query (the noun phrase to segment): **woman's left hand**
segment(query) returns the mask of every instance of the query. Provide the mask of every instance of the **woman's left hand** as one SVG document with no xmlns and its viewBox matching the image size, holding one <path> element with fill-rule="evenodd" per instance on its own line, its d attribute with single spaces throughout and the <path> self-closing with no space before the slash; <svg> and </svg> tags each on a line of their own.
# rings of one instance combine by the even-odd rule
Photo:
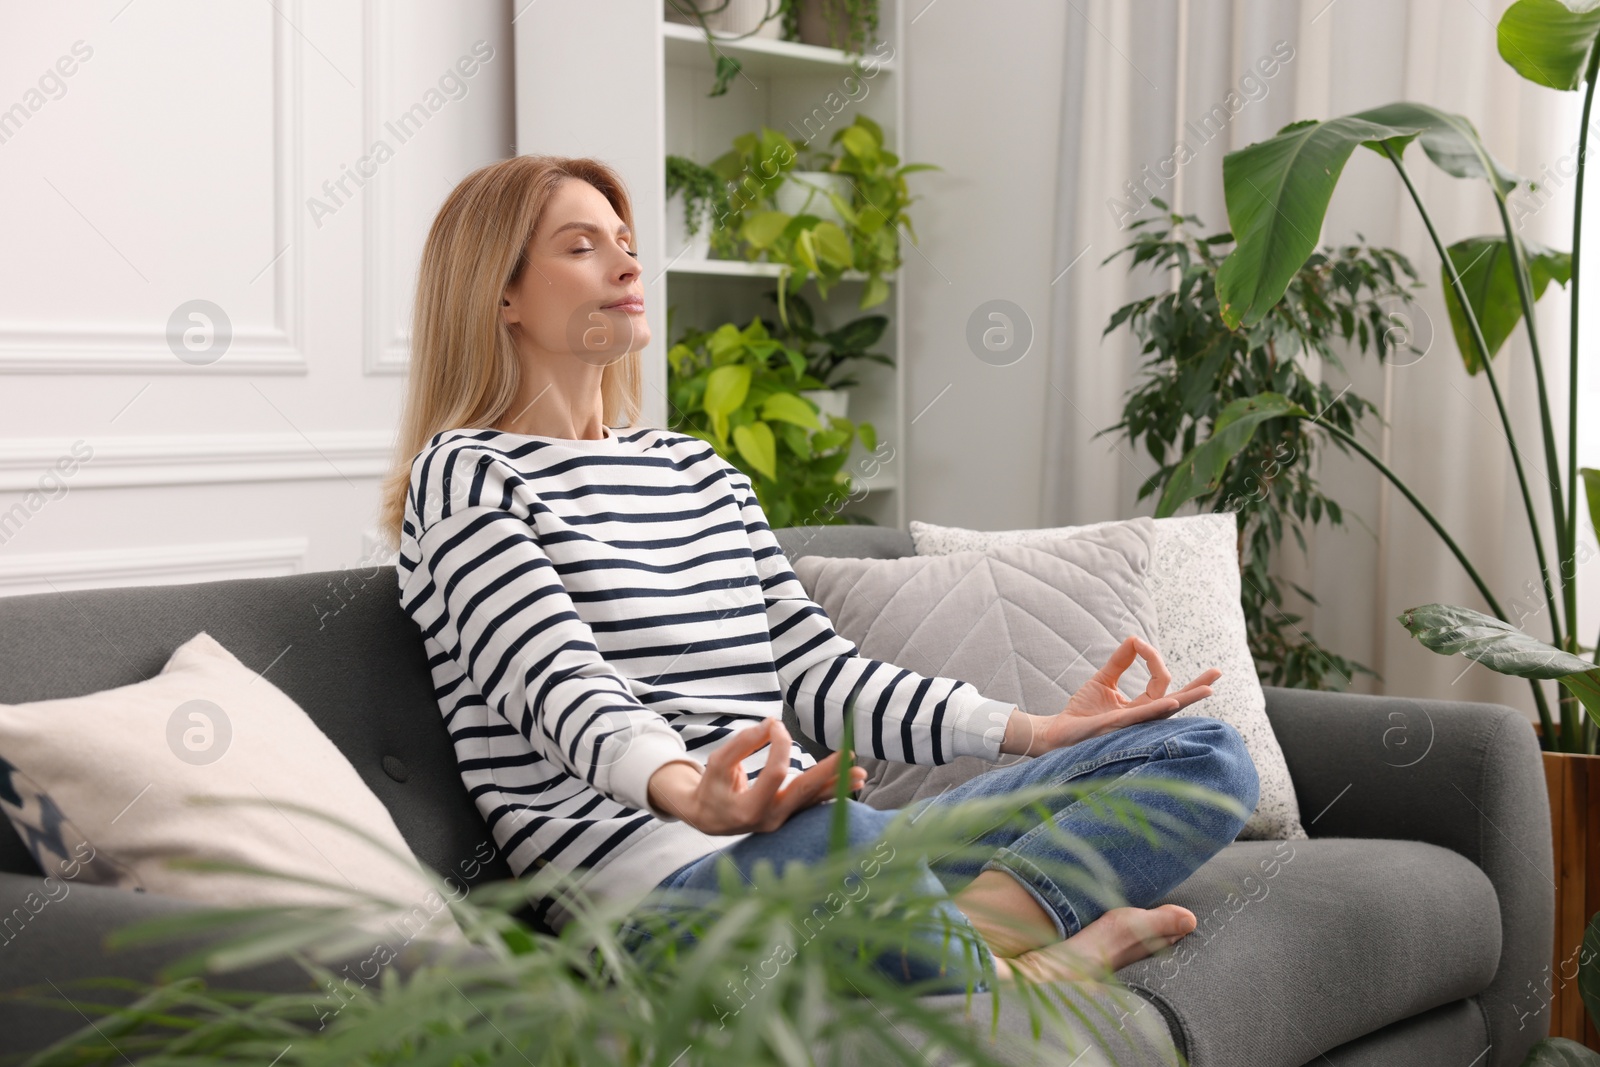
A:
<svg viewBox="0 0 1600 1067">
<path fill-rule="evenodd" d="M 1073 695 L 1067 707 L 1054 716 L 1027 716 L 1019 744 L 1007 744 L 1003 750 L 1020 751 L 1032 757 L 1144 721 L 1168 717 L 1185 707 L 1212 694 L 1211 684 L 1221 677 L 1221 670 L 1210 668 L 1175 693 L 1166 693 L 1172 679 L 1158 651 L 1142 639 L 1131 635 L 1122 642 L 1105 665 Z M 1146 663 L 1151 677 L 1144 693 L 1130 701 L 1116 685 L 1124 671 L 1141 657 Z"/>
</svg>

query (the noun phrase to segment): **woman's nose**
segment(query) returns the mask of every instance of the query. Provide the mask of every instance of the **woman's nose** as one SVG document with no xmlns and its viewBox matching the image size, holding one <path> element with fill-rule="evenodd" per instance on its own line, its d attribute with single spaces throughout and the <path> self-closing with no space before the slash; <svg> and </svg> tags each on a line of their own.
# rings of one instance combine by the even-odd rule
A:
<svg viewBox="0 0 1600 1067">
<path fill-rule="evenodd" d="M 616 265 L 616 277 L 620 280 L 625 281 L 630 280 L 640 273 L 639 260 L 619 249 L 617 255 L 621 262 Z"/>
</svg>

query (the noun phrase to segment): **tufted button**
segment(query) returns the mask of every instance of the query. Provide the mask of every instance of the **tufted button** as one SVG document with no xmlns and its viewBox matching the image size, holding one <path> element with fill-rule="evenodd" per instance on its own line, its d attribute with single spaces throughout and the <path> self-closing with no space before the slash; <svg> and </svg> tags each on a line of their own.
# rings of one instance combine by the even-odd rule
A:
<svg viewBox="0 0 1600 1067">
<path fill-rule="evenodd" d="M 391 756 L 384 756 L 382 762 L 383 769 L 392 779 L 398 782 L 404 782 L 408 779 L 409 773 L 404 763 L 395 757 Z"/>
</svg>

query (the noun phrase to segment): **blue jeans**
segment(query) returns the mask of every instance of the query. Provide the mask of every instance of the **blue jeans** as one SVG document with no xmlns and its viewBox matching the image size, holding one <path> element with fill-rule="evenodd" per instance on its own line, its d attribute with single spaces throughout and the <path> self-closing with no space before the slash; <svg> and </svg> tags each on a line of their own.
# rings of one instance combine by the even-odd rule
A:
<svg viewBox="0 0 1600 1067">
<path fill-rule="evenodd" d="M 874 961 L 876 970 L 929 992 L 987 991 L 994 964 L 986 944 L 948 895 L 958 892 L 986 869 L 1009 873 L 1042 906 L 1064 941 L 1110 909 L 1103 898 L 1119 896 L 1126 906 L 1150 907 L 1238 836 L 1246 817 L 1138 786 L 1141 774 L 1205 786 L 1238 800 L 1247 815 L 1258 803 L 1258 773 L 1240 735 L 1231 725 L 1207 717 L 1189 716 L 1148 721 L 980 774 L 966 782 L 901 809 L 878 810 L 856 800 L 846 800 L 849 849 L 853 852 L 869 849 L 902 809 L 915 815 L 926 806 L 1007 794 L 1026 787 L 1073 783 L 1073 790 L 1042 802 L 1056 826 L 1092 846 L 1099 858 L 1090 874 L 1101 884 L 1095 892 L 1078 879 L 1060 877 L 1062 870 L 1082 865 L 1061 834 L 1044 824 L 1034 804 L 972 840 L 983 847 L 918 862 L 924 870 L 919 890 L 945 897 L 935 909 L 969 932 L 979 951 L 979 971 L 969 977 L 964 967 L 953 974 L 940 957 L 959 950 L 959 942 L 930 929 L 926 953 L 889 952 Z M 687 863 L 658 883 L 660 888 L 717 891 L 717 857 L 727 855 L 748 882 L 758 860 L 766 859 L 780 875 L 787 863 L 817 861 L 827 855 L 833 800 L 797 812 L 775 831 L 752 833 L 727 847 Z M 1163 830 L 1155 844 L 1095 809 L 1109 797 L 1138 804 L 1154 826 L 1162 815 L 1183 823 L 1182 835 Z M 634 949 L 650 936 L 631 926 L 623 932 L 624 945 Z M 1085 785 L 1096 803 L 1085 803 Z"/>
</svg>

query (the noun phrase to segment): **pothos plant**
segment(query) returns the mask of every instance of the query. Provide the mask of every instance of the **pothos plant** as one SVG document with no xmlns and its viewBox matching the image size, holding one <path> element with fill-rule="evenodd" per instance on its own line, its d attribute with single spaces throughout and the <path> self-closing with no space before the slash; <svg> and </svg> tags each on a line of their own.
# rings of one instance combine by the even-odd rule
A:
<svg viewBox="0 0 1600 1067">
<path fill-rule="evenodd" d="M 1417 284 L 1416 272 L 1403 254 L 1363 242 L 1320 250 L 1305 261 L 1278 302 L 1250 329 L 1232 330 L 1224 320 L 1216 292 L 1216 274 L 1233 238 L 1227 232 L 1202 237 L 1198 217 L 1169 213 L 1133 223 L 1134 239 L 1103 262 L 1131 253 L 1130 270 L 1146 263 L 1154 272 L 1175 272 L 1171 290 L 1130 302 L 1114 312 L 1104 334 L 1126 325 L 1141 344 L 1143 374 L 1127 394 L 1121 420 L 1102 433 L 1122 432 L 1154 460 L 1158 469 L 1138 488 L 1139 500 L 1164 490 L 1179 473 L 1180 460 L 1200 439 L 1220 431 L 1231 402 L 1269 390 L 1292 397 L 1347 434 L 1376 410 L 1362 395 L 1312 375 L 1316 359 L 1341 370 L 1340 345 L 1384 355 L 1409 341 L 1389 318 Z M 1284 609 L 1285 589 L 1273 569 L 1288 534 L 1304 552 L 1308 526 L 1344 524 L 1344 508 L 1325 493 L 1313 470 L 1317 438 L 1299 421 L 1285 419 L 1263 426 L 1198 497 L 1203 510 L 1238 512 L 1241 598 L 1252 655 L 1264 683 L 1289 687 L 1345 689 L 1356 673 L 1375 674 L 1370 668 L 1324 647 L 1305 629 L 1303 617 Z M 1315 604 L 1313 593 L 1293 584 L 1299 594 Z"/>
<path fill-rule="evenodd" d="M 757 316 L 743 330 L 729 322 L 712 331 L 689 330 L 669 350 L 670 429 L 704 439 L 747 476 L 773 529 L 792 525 L 849 523 L 856 519 L 838 515 L 838 501 L 850 492 L 850 477 L 843 469 L 857 438 L 869 452 L 876 449 L 876 431 L 872 424 L 831 416 L 824 425 L 816 405 L 798 394 L 803 390 L 824 388 L 824 383 L 807 373 L 805 355 L 773 338 Z"/>
<path fill-rule="evenodd" d="M 736 57 L 717 47 L 717 41 L 737 40 L 752 36 L 765 24 L 775 18 L 780 19 L 781 33 L 790 40 L 797 38 L 797 30 L 791 32 L 790 25 L 797 26 L 797 0 L 767 0 L 763 16 L 755 27 L 743 34 L 734 35 L 714 33 L 707 22 L 707 16 L 722 14 L 734 0 L 667 0 L 668 4 L 682 17 L 700 26 L 705 36 L 714 71 L 714 83 L 707 95 L 711 97 L 725 95 L 732 80 L 742 71 L 742 66 Z"/>
<path fill-rule="evenodd" d="M 805 355 L 807 374 L 825 383 L 823 389 L 848 389 L 860 384 L 852 375 L 839 373 L 844 365 L 855 360 L 866 360 L 893 367 L 895 362 L 888 354 L 867 351 L 879 342 L 888 324 L 887 316 L 878 314 L 859 317 L 833 330 L 819 330 L 810 303 L 797 293 L 789 298 L 789 321 L 787 330 L 779 323 L 766 322 L 773 336 Z M 777 302 L 776 292 L 768 292 L 767 299 Z"/>
<path fill-rule="evenodd" d="M 1213 435 L 1184 457 L 1161 502 L 1165 513 L 1191 497 L 1213 492 L 1217 478 L 1258 430 L 1293 420 L 1355 447 L 1418 510 L 1463 568 L 1491 614 L 1434 604 L 1406 612 L 1401 622 L 1430 649 L 1451 655 L 1460 652 L 1494 670 L 1529 679 L 1546 750 L 1593 754 L 1600 718 L 1600 649 L 1584 644 L 1578 631 L 1579 475 L 1586 481 L 1592 522 L 1600 522 L 1600 473 L 1577 465 L 1580 299 L 1569 301 L 1567 431 L 1561 442 L 1554 426 L 1534 305 L 1552 280 L 1578 292 L 1586 151 L 1578 152 L 1571 253 L 1543 248 L 1521 238 L 1511 216 L 1510 196 L 1525 180 L 1494 159 L 1467 118 L 1423 104 L 1399 102 L 1324 121 L 1303 120 L 1284 127 L 1272 138 L 1229 153 L 1223 160 L 1223 183 L 1229 219 L 1237 245 L 1217 271 L 1216 288 L 1224 319 L 1231 328 L 1252 328 L 1271 312 L 1307 260 L 1343 167 L 1360 146 L 1389 162 L 1414 205 L 1436 251 L 1454 330 L 1467 374 L 1483 376 L 1494 398 L 1537 562 L 1536 607 L 1513 618 L 1452 536 L 1402 478 L 1312 409 L 1272 388 L 1234 401 L 1213 426 Z M 1548 88 L 1584 92 L 1579 143 L 1587 141 L 1600 57 L 1600 8 L 1590 0 L 1515 0 L 1497 23 L 1498 52 L 1522 77 Z M 1450 176 L 1482 182 L 1498 210 L 1503 232 L 1444 243 L 1402 159 L 1414 140 L 1432 163 Z M 1536 386 L 1544 471 L 1527 472 L 1492 359 L 1519 322 L 1525 330 Z M 1522 656 L 1520 626 L 1528 615 L 1542 615 L 1559 658 Z M 1558 721 L 1551 713 L 1540 680 L 1553 677 L 1563 684 Z M 1534 493 L 1548 493 L 1549 526 L 1540 520 Z"/>
<path fill-rule="evenodd" d="M 763 16 L 755 27 L 743 34 L 732 35 L 713 33 L 705 16 L 721 14 L 733 0 L 667 0 L 679 14 L 700 26 L 705 35 L 714 70 L 714 83 L 707 95 L 712 97 L 725 95 L 732 80 L 743 69 L 738 59 L 717 47 L 717 41 L 738 40 L 755 35 L 762 26 L 776 18 L 780 20 L 780 35 L 784 40 L 799 41 L 801 7 L 807 0 L 767 0 Z M 831 46 L 855 54 L 863 54 L 868 44 L 876 39 L 879 26 L 880 0 L 809 0 L 816 7 L 826 29 Z"/>
<path fill-rule="evenodd" d="M 862 311 L 885 301 L 890 293 L 887 280 L 901 265 L 899 238 L 902 229 L 914 244 L 918 241 L 907 210 L 913 200 L 904 177 L 916 171 L 941 169 L 930 163 L 901 164 L 899 156 L 886 148 L 881 126 L 859 113 L 851 124 L 837 129 L 829 141 L 839 149 L 833 154 L 801 144 L 768 127 L 735 138 L 733 148 L 709 165 L 730 184 L 727 215 L 721 221 L 724 241 L 737 237 L 736 257 L 782 264 L 778 285 L 779 319 L 788 324 L 787 298 L 813 277 L 822 297 L 852 269 L 865 277 L 858 306 Z M 774 194 L 795 169 L 803 151 L 807 154 L 810 169 L 847 176 L 852 191 L 848 199 L 832 190 L 822 191 L 844 225 L 807 213 L 794 215 L 775 209 Z"/>
</svg>

